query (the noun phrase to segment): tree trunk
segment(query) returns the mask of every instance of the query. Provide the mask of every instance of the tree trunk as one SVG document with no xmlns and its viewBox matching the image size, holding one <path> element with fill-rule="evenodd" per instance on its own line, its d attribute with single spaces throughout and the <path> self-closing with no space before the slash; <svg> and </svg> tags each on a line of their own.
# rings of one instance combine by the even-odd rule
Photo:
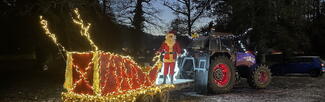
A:
<svg viewBox="0 0 325 102">
<path fill-rule="evenodd" d="M 189 0 L 188 0 L 187 4 L 186 2 L 187 10 L 188 14 L 187 12 L 188 16 L 187 14 L 188 19 L 187 23 L 188 23 L 187 25 L 188 29 L 187 27 L 188 31 L 188 35 L 191 36 L 191 31 L 192 27 L 191 22 L 192 24 L 191 19 L 191 3 L 190 5 L 191 1 Z"/>
<path fill-rule="evenodd" d="M 106 16 L 106 10 L 107 6 L 106 3 L 107 5 L 107 0 L 103 0 L 103 12 Z"/>
<path fill-rule="evenodd" d="M 188 28 L 188 35 L 191 36 L 191 28 L 192 30 L 191 24 L 190 17 L 187 18 L 189 19 L 188 22 L 187 26 Z"/>
<path fill-rule="evenodd" d="M 143 6 L 142 4 L 143 0 L 137 0 L 136 7 L 134 11 L 135 13 L 133 20 L 133 24 L 134 28 L 138 30 L 143 31 L 143 27 L 144 27 L 143 23 L 145 19 L 144 20 L 143 14 L 144 12 L 142 8 L 144 8 L 141 6 Z"/>
</svg>

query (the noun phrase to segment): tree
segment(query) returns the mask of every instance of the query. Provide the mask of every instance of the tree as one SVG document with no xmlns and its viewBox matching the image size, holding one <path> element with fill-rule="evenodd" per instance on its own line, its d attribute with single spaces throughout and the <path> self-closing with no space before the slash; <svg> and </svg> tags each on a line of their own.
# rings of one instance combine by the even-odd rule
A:
<svg viewBox="0 0 325 102">
<path fill-rule="evenodd" d="M 209 6 L 206 8 L 210 11 L 207 14 L 209 17 L 214 19 L 214 21 L 209 23 L 213 25 L 210 25 L 209 24 L 209 28 L 215 28 L 216 31 L 223 32 L 231 32 L 229 25 L 231 19 L 230 17 L 232 14 L 232 6 L 230 4 L 230 0 L 213 0 Z M 214 26 L 213 23 L 214 22 L 216 23 Z"/>
<path fill-rule="evenodd" d="M 316 4 L 315 6 L 319 8 L 315 9 L 313 14 L 318 14 L 312 18 L 314 18 L 310 26 L 309 27 L 308 32 L 310 32 L 310 38 L 312 50 L 312 54 L 314 55 L 318 55 L 320 56 L 324 59 L 325 57 L 325 53 L 324 55 L 325 48 L 321 46 L 325 46 L 325 40 L 322 39 L 325 39 L 325 34 L 324 36 L 325 30 L 325 2 L 320 0 L 315 0 L 315 2 L 319 2 L 314 4 Z M 316 13 L 317 12 L 319 13 Z"/>
<path fill-rule="evenodd" d="M 187 24 L 187 34 L 190 35 L 192 31 L 194 23 L 205 14 L 206 8 L 210 3 L 211 0 L 206 0 L 202 1 L 196 0 L 178 0 L 174 1 L 166 1 L 165 0 L 164 5 L 173 11 L 174 13 L 182 15 L 186 20 Z"/>
<path fill-rule="evenodd" d="M 186 20 L 181 18 L 178 16 L 176 17 L 178 18 L 173 19 L 170 24 L 169 30 L 172 31 L 176 31 L 176 35 L 178 36 L 183 35 L 187 33 L 186 31 L 187 29 Z"/>
<path fill-rule="evenodd" d="M 307 46 L 310 44 L 309 41 L 308 34 L 306 30 L 312 17 L 310 11 L 314 7 L 312 2 L 313 0 L 302 1 L 298 0 L 243 0 L 217 0 L 212 2 L 210 9 L 212 11 L 209 16 L 215 17 L 217 25 L 223 25 L 229 31 L 236 34 L 243 32 L 246 29 L 251 27 L 254 28 L 253 32 L 249 35 L 251 39 L 253 47 L 258 49 L 262 53 L 269 49 L 276 49 L 281 50 L 286 52 L 303 51 L 309 50 L 307 47 L 303 48 L 298 46 Z"/>
<path fill-rule="evenodd" d="M 130 26 L 138 30 L 143 31 L 147 31 L 153 28 L 150 27 L 154 27 L 155 29 L 159 29 L 162 27 L 161 26 L 157 24 L 161 21 L 161 18 L 157 15 L 159 14 L 159 10 L 155 8 L 154 8 L 151 2 L 153 0 L 112 0 L 113 6 L 112 8 L 116 18 L 116 21 L 121 24 Z"/>
<path fill-rule="evenodd" d="M 146 37 L 145 32 L 149 32 L 153 29 L 160 29 L 160 27 L 159 23 L 161 20 L 158 16 L 159 11 L 155 8 L 154 8 L 152 4 L 152 0 L 111 0 L 112 2 L 112 7 L 116 20 L 116 22 L 122 25 L 121 29 L 126 28 L 130 29 L 131 32 L 128 32 L 122 33 L 123 39 L 126 40 L 123 45 L 123 47 L 126 47 L 131 49 L 135 51 L 139 51 L 139 49 L 143 49 L 145 47 L 144 40 Z"/>
<path fill-rule="evenodd" d="M 112 9 L 112 0 L 98 0 L 99 3 L 101 7 L 104 14 L 104 15 L 108 15 L 109 17 L 114 18 L 114 15 Z"/>
<path fill-rule="evenodd" d="M 208 8 L 210 11 L 209 16 L 215 19 L 216 25 L 216 31 L 221 29 L 236 34 L 243 32 L 246 28 L 252 27 L 254 30 L 248 35 L 251 41 L 250 48 L 258 51 L 259 55 L 264 54 L 271 50 L 280 50 L 288 55 L 297 54 L 294 52 L 304 52 L 305 54 L 309 54 L 316 51 L 320 52 L 325 50 L 319 50 L 320 43 L 317 38 L 321 38 L 320 33 L 321 35 L 322 29 L 319 24 L 314 22 L 322 22 L 322 20 L 318 19 L 320 17 L 322 10 L 321 1 L 319 0 L 252 0 L 214 0 Z M 313 46 L 314 51 L 309 50 Z"/>
<path fill-rule="evenodd" d="M 142 31 L 143 31 L 145 18 L 144 17 L 143 5 L 142 4 L 143 2 L 147 2 L 147 4 L 150 0 L 149 1 L 141 0 L 136 0 L 136 4 L 135 9 L 133 12 L 135 13 L 133 19 L 132 25 L 133 25 L 135 29 Z"/>
</svg>

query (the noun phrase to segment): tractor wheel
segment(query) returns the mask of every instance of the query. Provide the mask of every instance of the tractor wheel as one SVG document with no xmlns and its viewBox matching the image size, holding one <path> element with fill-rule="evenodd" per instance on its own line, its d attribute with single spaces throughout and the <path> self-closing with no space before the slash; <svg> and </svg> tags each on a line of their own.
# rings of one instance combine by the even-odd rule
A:
<svg viewBox="0 0 325 102">
<path fill-rule="evenodd" d="M 218 57 L 211 61 L 211 65 L 209 70 L 208 83 L 209 87 L 213 92 L 214 93 L 219 94 L 229 92 L 233 87 L 234 86 L 236 77 L 235 76 L 235 69 L 234 65 L 230 59 L 226 57 Z"/>
<path fill-rule="evenodd" d="M 143 94 L 143 95 L 138 96 L 137 101 L 135 102 L 154 102 L 153 97 L 150 95 Z"/>
<path fill-rule="evenodd" d="M 265 65 L 260 65 L 262 66 L 259 66 L 254 70 L 251 71 L 249 77 L 248 76 L 247 81 L 250 87 L 257 89 L 261 89 L 265 88 L 270 84 L 271 80 L 271 74 L 270 69 L 267 69 L 269 68 Z"/>
</svg>

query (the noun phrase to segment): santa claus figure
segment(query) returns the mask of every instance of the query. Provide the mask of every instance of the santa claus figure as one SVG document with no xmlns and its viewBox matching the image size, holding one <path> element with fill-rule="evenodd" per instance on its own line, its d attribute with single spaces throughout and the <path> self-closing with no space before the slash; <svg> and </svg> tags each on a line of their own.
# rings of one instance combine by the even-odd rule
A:
<svg viewBox="0 0 325 102">
<path fill-rule="evenodd" d="M 168 32 L 165 37 L 165 41 L 162 43 L 160 48 L 158 52 L 163 54 L 164 55 L 163 59 L 164 65 L 164 77 L 163 84 L 167 83 L 166 82 L 166 78 L 168 74 L 169 73 L 171 80 L 172 85 L 173 83 L 173 78 L 175 65 L 176 59 L 181 53 L 181 49 L 179 44 L 176 40 L 176 37 L 173 32 Z"/>
</svg>

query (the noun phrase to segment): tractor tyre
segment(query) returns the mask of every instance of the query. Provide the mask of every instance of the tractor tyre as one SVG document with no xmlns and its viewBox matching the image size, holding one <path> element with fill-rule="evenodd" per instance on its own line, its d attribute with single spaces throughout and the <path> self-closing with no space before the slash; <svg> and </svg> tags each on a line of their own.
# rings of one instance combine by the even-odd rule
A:
<svg viewBox="0 0 325 102">
<path fill-rule="evenodd" d="M 219 94 L 225 93 L 231 91 L 235 83 L 236 78 L 235 75 L 235 69 L 234 65 L 230 59 L 226 57 L 218 57 L 211 61 L 210 69 L 209 67 L 208 81 L 208 85 L 211 92 L 212 90 L 212 93 Z"/>
<path fill-rule="evenodd" d="M 254 70 L 251 71 L 249 77 L 248 75 L 247 81 L 250 87 L 257 89 L 263 89 L 265 88 L 270 84 L 271 80 L 271 73 L 269 68 L 265 65 L 260 65 L 262 66 L 259 66 Z"/>
</svg>

